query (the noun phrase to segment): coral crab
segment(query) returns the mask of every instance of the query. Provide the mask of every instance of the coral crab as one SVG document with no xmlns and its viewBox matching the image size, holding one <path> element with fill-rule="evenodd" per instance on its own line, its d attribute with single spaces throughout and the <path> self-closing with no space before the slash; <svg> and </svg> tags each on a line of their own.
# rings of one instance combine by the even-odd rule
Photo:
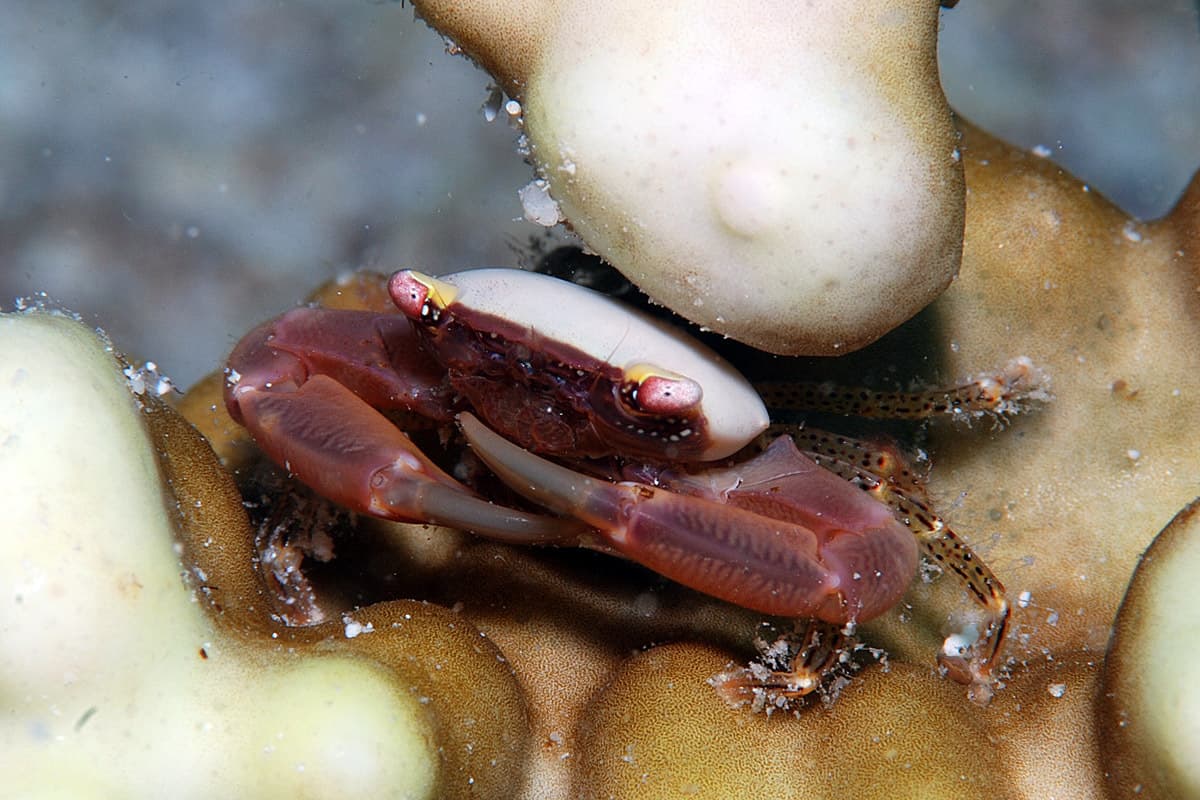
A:
<svg viewBox="0 0 1200 800">
<path fill-rule="evenodd" d="M 896 605 L 916 574 L 920 551 L 957 575 L 987 612 L 987 626 L 977 640 L 940 653 L 942 666 L 986 703 L 1004 639 L 1009 611 L 1002 584 L 930 508 L 924 490 L 895 451 L 808 430 L 774 432 L 761 394 L 727 362 L 683 331 L 598 292 L 544 274 L 498 268 L 470 270 L 435 278 L 412 271 L 397 272 L 388 280 L 388 294 L 399 313 L 300 307 L 258 327 L 239 342 L 229 358 L 224 400 L 233 418 L 244 426 L 268 456 L 319 494 L 354 511 L 398 521 L 439 523 L 512 544 L 578 545 L 623 556 L 683 585 L 763 614 L 803 619 L 801 642 L 780 659 L 719 675 L 713 683 L 727 700 L 775 707 L 814 690 L 838 662 L 848 632 Z M 1001 373 L 944 391 L 872 396 L 869 410 L 890 415 L 1005 413 L 1038 391 L 1033 366 L 1018 358 Z M 515 509 L 491 502 L 438 466 L 393 421 L 417 417 L 442 428 L 448 439 L 458 427 L 479 459 L 511 489 L 550 514 Z M 868 410 L 865 400 L 834 400 L 850 412 Z"/>
</svg>

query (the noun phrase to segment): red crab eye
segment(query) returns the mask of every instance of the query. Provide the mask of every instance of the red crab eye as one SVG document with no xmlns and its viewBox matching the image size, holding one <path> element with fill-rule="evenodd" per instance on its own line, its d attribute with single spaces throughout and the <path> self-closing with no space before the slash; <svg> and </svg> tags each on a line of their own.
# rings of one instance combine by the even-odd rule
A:
<svg viewBox="0 0 1200 800">
<path fill-rule="evenodd" d="M 429 287 L 415 276 L 411 271 L 406 270 L 395 273 L 390 279 L 388 289 L 394 303 L 399 310 L 411 319 L 418 320 L 428 315 L 428 307 Z"/>
<path fill-rule="evenodd" d="M 392 300 L 399 310 L 413 321 L 429 323 L 436 323 L 440 321 L 443 313 L 455 300 L 458 290 L 454 285 L 413 270 L 404 270 L 394 274 L 389 280 L 388 290 Z"/>
<path fill-rule="evenodd" d="M 701 401 L 703 392 L 699 384 L 692 380 L 683 376 L 658 373 L 651 373 L 635 381 L 628 394 L 631 404 L 641 411 L 655 415 L 670 416 L 685 414 L 697 408 Z"/>
</svg>

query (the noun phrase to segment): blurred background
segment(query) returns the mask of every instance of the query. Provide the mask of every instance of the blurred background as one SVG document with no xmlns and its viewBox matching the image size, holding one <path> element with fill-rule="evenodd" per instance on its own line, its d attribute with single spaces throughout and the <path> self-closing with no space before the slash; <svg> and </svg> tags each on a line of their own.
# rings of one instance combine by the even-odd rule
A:
<svg viewBox="0 0 1200 800">
<path fill-rule="evenodd" d="M 183 388 L 218 365 L 237 339 L 254 324 L 293 305 L 317 284 L 353 267 L 415 267 L 436 273 L 469 266 L 518 264 L 520 251 L 541 229 L 523 220 L 516 192 L 532 175 L 514 149 L 516 134 L 503 117 L 487 124 L 481 109 L 488 96 L 488 77 L 461 58 L 448 56 L 441 38 L 421 23 L 407 4 L 362 0 L 267 3 L 89 0 L 6 3 L 0 23 L 0 309 L 39 292 L 103 328 L 135 359 L 152 359 Z M 942 13 L 941 74 L 952 104 L 973 122 L 1021 146 L 1045 148 L 1053 158 L 1143 220 L 1165 214 L 1200 164 L 1200 32 L 1194 0 L 961 0 L 959 7 Z"/>
</svg>

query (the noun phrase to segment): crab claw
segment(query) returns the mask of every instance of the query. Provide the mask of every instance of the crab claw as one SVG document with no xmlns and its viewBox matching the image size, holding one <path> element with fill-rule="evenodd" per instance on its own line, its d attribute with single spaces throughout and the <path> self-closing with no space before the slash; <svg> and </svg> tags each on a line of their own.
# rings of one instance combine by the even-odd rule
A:
<svg viewBox="0 0 1200 800">
<path fill-rule="evenodd" d="M 796 511 L 774 497 L 752 509 L 755 503 L 687 494 L 638 483 L 612 483 L 587 477 L 528 453 L 488 429 L 469 413 L 459 414 L 459 425 L 481 459 L 518 493 L 559 513 L 570 515 L 599 529 L 605 543 L 622 555 L 686 586 L 741 606 L 772 615 L 815 618 L 838 624 L 869 620 L 896 604 L 915 573 L 917 554 L 913 537 L 880 506 L 880 513 L 852 514 L 835 505 L 843 496 L 824 492 L 801 500 L 814 507 Z M 789 461 L 787 465 L 769 464 L 777 473 L 774 485 L 760 490 L 772 495 L 798 475 L 807 483 L 820 481 L 806 473 L 808 463 Z M 845 483 L 847 496 L 857 501 L 863 493 Z M 768 453 L 776 460 L 790 456 L 782 447 Z"/>
<path fill-rule="evenodd" d="M 423 455 L 405 434 L 339 382 L 323 375 L 314 375 L 293 391 L 276 391 L 250 386 L 236 386 L 230 395 L 244 423 L 264 452 L 321 495 L 356 511 L 391 520 L 443 524 L 514 544 L 574 543 L 582 528 L 571 521 L 520 512 L 478 498 Z"/>
</svg>

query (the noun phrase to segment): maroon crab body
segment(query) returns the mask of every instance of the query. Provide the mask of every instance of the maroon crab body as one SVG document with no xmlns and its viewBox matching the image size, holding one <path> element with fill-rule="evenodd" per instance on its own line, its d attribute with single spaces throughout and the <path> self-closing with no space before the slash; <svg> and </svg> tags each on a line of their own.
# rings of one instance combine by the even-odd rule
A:
<svg viewBox="0 0 1200 800">
<path fill-rule="evenodd" d="M 389 289 L 402 315 L 298 308 L 255 330 L 231 354 L 226 399 L 232 416 L 244 424 L 267 454 L 321 494 L 355 510 L 397 520 L 439 522 L 509 542 L 582 544 L 621 554 L 692 588 L 765 613 L 819 618 L 835 624 L 871 619 L 894 605 L 914 575 L 917 558 L 913 537 L 884 506 L 817 466 L 786 441 L 737 466 L 706 472 L 696 465 L 730 456 L 762 432 L 768 419 L 756 392 L 721 358 L 674 330 L 573 284 L 516 270 L 476 270 L 437 280 L 406 271 L 393 276 Z M 479 497 L 436 466 L 381 411 L 399 411 L 445 425 L 458 412 L 475 412 L 499 437 L 464 413 L 462 424 L 478 454 L 509 484 L 539 504 L 579 522 L 498 507 Z M 569 462 L 603 456 L 653 464 L 663 470 L 659 487 L 597 480 L 528 454 L 526 448 Z M 567 339 L 555 319 L 584 330 L 584 339 Z M 587 338 L 588 325 L 600 330 L 599 344 Z M 516 321 L 504 315 L 524 304 Z"/>
<path fill-rule="evenodd" d="M 296 308 L 253 330 L 230 355 L 225 403 L 270 458 L 322 495 L 357 512 L 394 520 L 444 524 L 512 544 L 578 545 L 621 555 L 691 588 L 766 614 L 812 619 L 805 650 L 784 671 L 745 670 L 720 676 L 726 698 L 768 689 L 785 698 L 808 693 L 836 657 L 843 626 L 873 619 L 899 602 L 916 571 L 918 543 L 933 561 L 951 570 L 986 612 L 987 622 L 973 644 L 941 652 L 939 662 L 986 703 L 1006 632 L 1009 609 L 1002 584 L 931 509 L 922 489 L 887 452 L 851 451 L 848 459 L 806 431 L 806 449 L 822 458 L 820 467 L 785 434 L 760 453 L 739 461 L 733 457 L 764 434 L 769 418 L 759 394 L 722 358 L 677 329 L 575 284 L 520 270 L 483 268 L 435 279 L 409 270 L 392 275 L 387 290 L 399 313 Z M 984 376 L 952 389 L 877 395 L 875 409 L 895 414 L 943 413 L 958 417 L 1011 413 L 1023 398 L 1043 398 L 1034 366 L 1018 357 L 997 375 Z M 478 457 L 508 486 L 554 516 L 495 505 L 442 470 L 400 428 L 406 426 L 441 427 L 444 440 L 457 437 L 455 422 Z"/>
</svg>

